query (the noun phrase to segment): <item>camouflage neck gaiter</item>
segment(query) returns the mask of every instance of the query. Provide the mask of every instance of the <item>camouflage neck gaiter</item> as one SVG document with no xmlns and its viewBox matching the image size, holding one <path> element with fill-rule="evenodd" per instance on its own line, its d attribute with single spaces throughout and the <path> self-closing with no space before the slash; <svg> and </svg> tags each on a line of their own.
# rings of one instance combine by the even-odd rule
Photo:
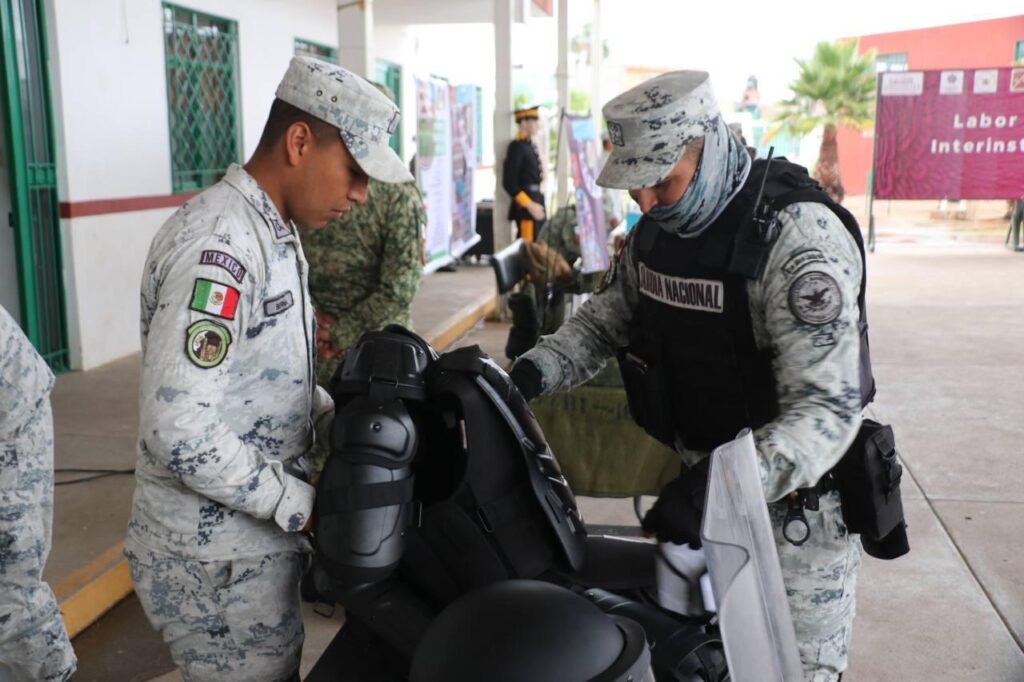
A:
<svg viewBox="0 0 1024 682">
<path fill-rule="evenodd" d="M 674 205 L 653 207 L 646 214 L 658 223 L 663 230 L 687 238 L 696 237 L 715 221 L 743 185 L 749 173 L 751 162 L 750 155 L 718 115 L 706 134 L 704 146 L 697 170 L 689 186 L 680 199 Z"/>
</svg>

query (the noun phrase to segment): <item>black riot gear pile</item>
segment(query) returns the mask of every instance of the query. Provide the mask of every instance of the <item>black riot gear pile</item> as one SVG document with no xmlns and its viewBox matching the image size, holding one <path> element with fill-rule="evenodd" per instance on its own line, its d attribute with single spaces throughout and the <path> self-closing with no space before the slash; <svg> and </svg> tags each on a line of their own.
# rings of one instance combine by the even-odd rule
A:
<svg viewBox="0 0 1024 682">
<path fill-rule="evenodd" d="M 643 630 L 636 622 L 621 616 L 609 616 L 587 599 L 561 587 L 537 581 L 510 580 L 493 584 L 462 597 L 442 612 L 428 630 L 413 657 L 409 682 L 539 682 L 654 682 L 650 667 L 650 653 Z"/>
<path fill-rule="evenodd" d="M 646 594 L 654 588 L 654 544 L 588 535 L 571 490 L 530 409 L 506 373 L 475 346 L 438 355 L 424 341 L 401 326 L 367 334 L 349 353 L 330 386 L 336 405 L 330 453 L 319 484 L 314 523 L 316 555 L 308 583 L 323 601 L 342 603 L 346 609 L 346 624 L 336 642 L 348 653 L 323 659 L 308 680 L 407 680 L 402 672 L 388 678 L 379 671 L 362 676 L 329 667 L 328 661 L 380 653 L 380 661 L 404 671 L 431 624 L 448 605 L 481 587 L 518 579 L 543 581 L 583 595 L 602 609 L 630 605 L 630 618 L 646 629 L 687 645 L 679 649 L 663 647 L 658 681 L 725 679 L 721 640 L 705 623 L 665 615 Z M 705 677 L 677 676 L 676 670 L 699 670 Z"/>
</svg>

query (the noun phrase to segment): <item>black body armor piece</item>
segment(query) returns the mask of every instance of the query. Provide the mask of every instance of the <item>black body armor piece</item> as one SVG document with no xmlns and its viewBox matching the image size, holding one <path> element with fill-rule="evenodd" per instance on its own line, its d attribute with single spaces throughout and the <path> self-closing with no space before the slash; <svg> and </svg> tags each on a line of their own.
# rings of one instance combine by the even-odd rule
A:
<svg viewBox="0 0 1024 682">
<path fill-rule="evenodd" d="M 315 504 L 314 531 L 317 537 L 330 538 L 330 542 L 317 543 L 317 567 L 335 582 L 333 590 L 321 576 L 321 589 L 327 592 L 383 580 L 395 570 L 404 552 L 406 531 L 412 518 L 415 479 L 412 466 L 418 443 L 416 427 L 403 399 L 413 403 L 426 399 L 425 371 L 433 352 L 423 341 L 401 334 L 383 332 L 354 347 L 333 383 L 334 395 L 340 400 L 330 434 L 330 450 L 339 456 L 330 456 L 325 464 Z"/>
<path fill-rule="evenodd" d="M 318 590 L 335 595 L 359 585 L 384 581 L 403 565 L 403 579 L 418 587 L 427 598 L 444 605 L 471 588 L 510 577 L 533 578 L 549 570 L 576 571 L 584 564 L 586 530 L 572 493 L 533 416 L 506 373 L 476 347 L 462 348 L 439 357 L 422 339 L 399 327 L 365 335 L 350 352 L 331 385 L 337 408 L 331 436 L 331 452 L 320 481 L 316 507 Z"/>
<path fill-rule="evenodd" d="M 629 330 L 629 345 L 618 353 L 632 416 L 649 434 L 672 447 L 709 450 L 732 439 L 744 428 L 756 429 L 778 416 L 778 402 L 769 349 L 759 349 L 754 339 L 746 282 L 760 277 L 777 235 L 776 213 L 793 202 L 823 202 L 837 215 L 858 245 L 863 262 L 864 248 L 858 225 L 852 215 L 829 198 L 803 167 L 782 160 L 755 161 L 744 188 L 710 227 L 696 238 L 682 239 L 645 217 L 633 235 L 641 294 Z M 859 294 L 861 347 L 861 393 L 864 406 L 874 398 L 874 388 L 868 345 L 864 276 Z M 757 200 L 763 182 L 763 196 Z"/>
</svg>

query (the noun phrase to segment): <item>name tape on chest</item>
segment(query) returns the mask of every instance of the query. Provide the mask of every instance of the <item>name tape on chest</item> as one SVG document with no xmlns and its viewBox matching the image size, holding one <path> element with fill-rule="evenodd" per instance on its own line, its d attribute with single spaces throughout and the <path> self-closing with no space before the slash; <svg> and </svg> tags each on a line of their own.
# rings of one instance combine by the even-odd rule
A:
<svg viewBox="0 0 1024 682">
<path fill-rule="evenodd" d="M 264 311 L 266 315 L 271 316 L 277 315 L 287 310 L 293 306 L 294 302 L 293 294 L 289 290 L 264 302 Z"/>
<path fill-rule="evenodd" d="M 722 313 L 724 309 L 724 289 L 722 281 L 674 277 L 651 270 L 640 262 L 638 274 L 640 292 L 647 297 L 678 308 L 717 313 Z"/>
</svg>

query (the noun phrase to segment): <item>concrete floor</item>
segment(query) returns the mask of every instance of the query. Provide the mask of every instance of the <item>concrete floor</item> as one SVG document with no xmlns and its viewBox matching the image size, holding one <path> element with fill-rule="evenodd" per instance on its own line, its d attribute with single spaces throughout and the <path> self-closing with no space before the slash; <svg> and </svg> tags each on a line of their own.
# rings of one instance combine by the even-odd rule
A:
<svg viewBox="0 0 1024 682">
<path fill-rule="evenodd" d="M 1008 253 L 999 246 L 941 244 L 881 244 L 868 261 L 872 350 L 879 390 L 875 411 L 894 425 L 906 470 L 904 496 L 912 547 L 910 555 L 889 563 L 865 557 L 860 579 L 858 606 L 850 668 L 843 682 L 977 680 L 987 682 L 1024 681 L 1024 553 L 1019 548 L 1024 536 L 1024 356 L 1019 349 L 1024 330 L 1024 255 Z M 581 500 L 588 523 L 625 524 L 636 522 L 628 500 Z M 120 398 L 100 392 L 113 426 L 107 429 L 83 425 L 71 434 L 96 447 L 100 444 L 88 438 L 133 438 L 133 432 L 116 417 Z M 127 653 L 116 634 L 103 641 L 95 654 L 86 632 L 76 640 L 86 673 L 95 655 L 111 661 L 125 655 L 137 660 L 136 652 Z M 484 349 L 501 358 L 507 327 L 499 323 L 479 326 L 458 343 L 479 343 Z M 309 615 L 306 657 L 314 660 L 339 624 Z M 147 636 L 145 624 L 118 613 L 136 641 Z M 121 507 L 114 489 L 90 497 L 112 501 L 105 506 Z M 101 481 L 74 487 L 100 492 Z M 129 363 L 124 364 L 121 382 L 130 383 Z M 139 649 L 158 661 L 157 649 Z M 180 679 L 175 672 L 159 679 Z M 120 679 L 139 679 L 126 672 Z"/>
</svg>

